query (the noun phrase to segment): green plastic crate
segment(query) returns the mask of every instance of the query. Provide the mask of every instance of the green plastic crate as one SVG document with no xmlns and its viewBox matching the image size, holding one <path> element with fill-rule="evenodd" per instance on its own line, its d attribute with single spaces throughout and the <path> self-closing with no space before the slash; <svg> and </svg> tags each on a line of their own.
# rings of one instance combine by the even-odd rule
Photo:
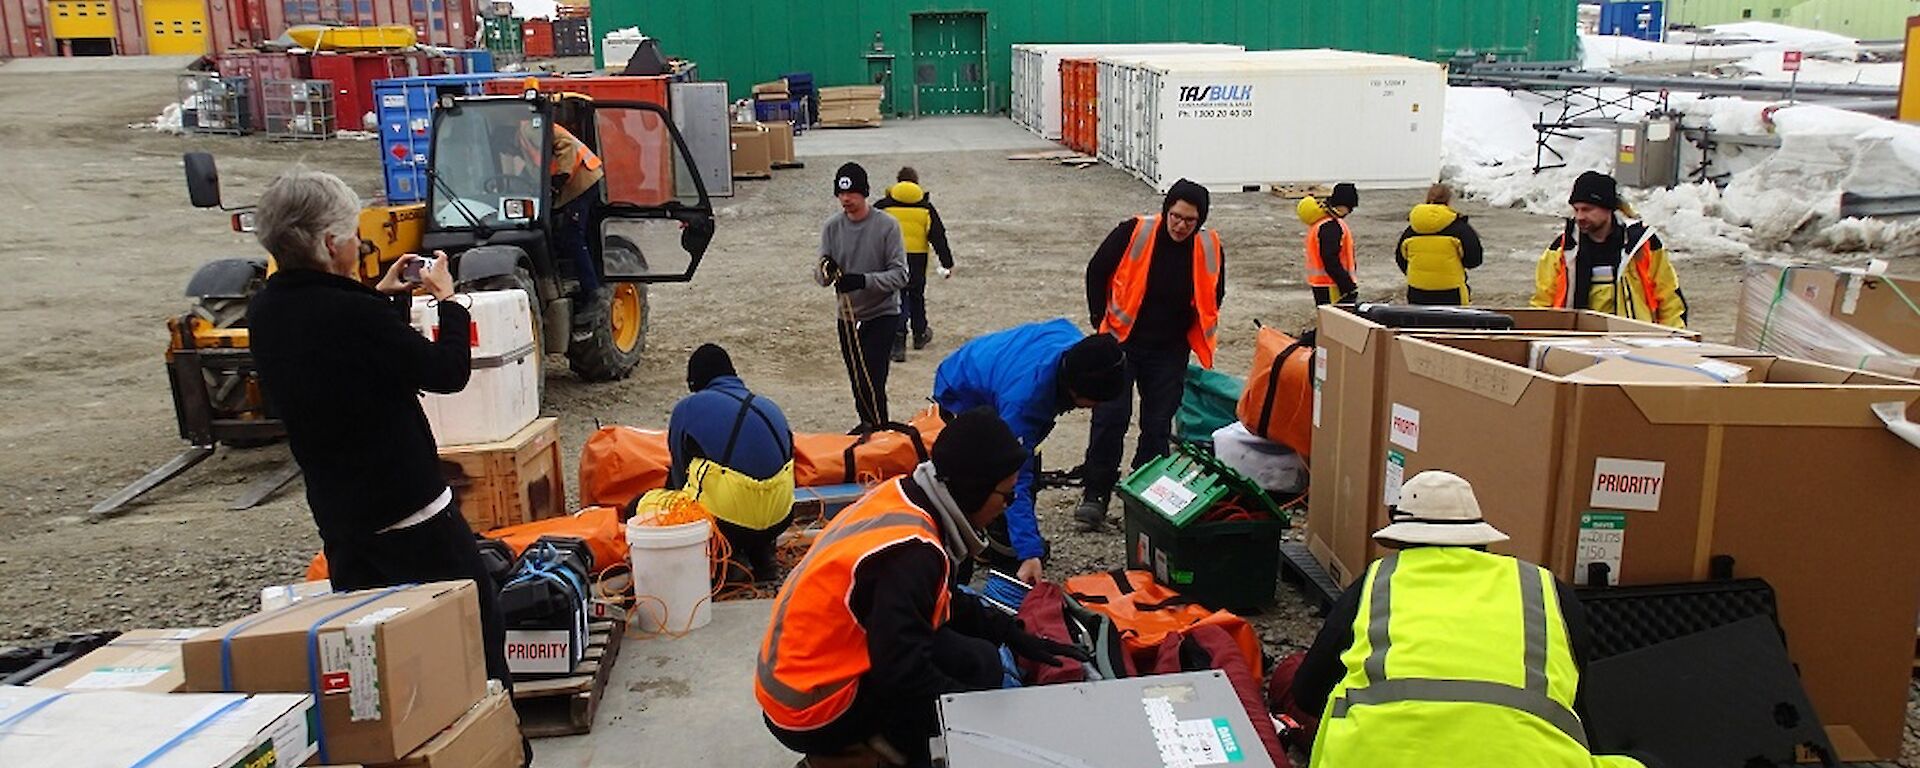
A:
<svg viewBox="0 0 1920 768">
<path fill-rule="evenodd" d="M 1174 453 L 1143 466 L 1121 483 L 1128 567 L 1151 572 L 1156 580 L 1209 607 L 1251 614 L 1271 605 L 1279 574 L 1279 544 L 1290 523 L 1287 516 L 1253 482 L 1194 447 L 1182 445 Z M 1198 519 L 1215 505 L 1233 499 L 1254 518 L 1205 522 Z M 1172 513 L 1165 512 L 1188 493 L 1193 498 Z M 1178 484 L 1185 492 L 1172 491 L 1163 480 Z"/>
</svg>

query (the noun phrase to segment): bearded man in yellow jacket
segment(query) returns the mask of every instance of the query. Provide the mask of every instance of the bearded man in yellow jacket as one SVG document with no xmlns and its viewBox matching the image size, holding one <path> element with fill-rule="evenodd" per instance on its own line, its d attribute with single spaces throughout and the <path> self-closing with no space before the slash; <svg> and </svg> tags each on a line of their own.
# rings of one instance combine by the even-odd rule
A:
<svg viewBox="0 0 1920 768">
<path fill-rule="evenodd" d="M 1569 201 L 1573 211 L 1561 235 L 1543 253 L 1536 269 L 1536 289 L 1530 304 L 1535 307 L 1587 309 L 1678 328 L 1687 327 L 1688 306 L 1663 243 L 1648 225 L 1634 217 L 1633 209 L 1619 197 L 1616 181 L 1610 176 L 1589 170 L 1576 180 Z"/>
</svg>

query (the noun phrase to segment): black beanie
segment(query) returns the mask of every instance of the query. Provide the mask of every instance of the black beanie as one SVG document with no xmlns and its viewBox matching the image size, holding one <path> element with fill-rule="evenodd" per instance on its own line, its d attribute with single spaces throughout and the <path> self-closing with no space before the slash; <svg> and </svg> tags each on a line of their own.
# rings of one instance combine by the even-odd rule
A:
<svg viewBox="0 0 1920 768">
<path fill-rule="evenodd" d="M 1199 220 L 1196 226 L 1204 226 L 1207 219 L 1210 205 L 1210 197 L 1207 188 L 1183 178 L 1174 183 L 1164 198 L 1162 210 L 1163 215 L 1169 211 L 1174 203 L 1181 201 L 1188 202 L 1196 208 Z"/>
<path fill-rule="evenodd" d="M 1357 188 L 1354 184 L 1342 182 L 1335 185 L 1331 195 L 1328 199 L 1328 205 L 1332 207 L 1343 206 L 1353 209 L 1357 209 L 1359 201 L 1359 196 Z"/>
<path fill-rule="evenodd" d="M 737 374 L 729 355 L 723 348 L 715 344 L 709 343 L 700 346 L 693 352 L 688 361 L 687 384 L 690 392 L 697 392 L 706 388 L 714 379 L 725 376 L 733 376 Z"/>
<path fill-rule="evenodd" d="M 1587 203 L 1610 209 L 1617 209 L 1619 202 L 1616 180 L 1611 176 L 1594 171 L 1588 171 L 1581 174 L 1574 183 L 1568 204 Z"/>
<path fill-rule="evenodd" d="M 865 196 L 870 195 L 870 187 L 867 173 L 863 167 L 856 163 L 850 162 L 842 165 L 836 173 L 834 184 L 835 195 L 847 192 L 857 192 Z"/>
<path fill-rule="evenodd" d="M 1017 472 L 1029 458 L 1029 454 L 998 414 L 990 407 L 980 406 L 959 414 L 941 430 L 930 452 L 934 470 L 964 514 L 970 515 L 983 507 L 1000 482 Z"/>
<path fill-rule="evenodd" d="M 1094 333 L 1067 349 L 1062 356 L 1059 374 L 1069 391 L 1074 395 L 1098 402 L 1105 402 L 1121 396 L 1125 389 L 1125 357 L 1119 342 L 1113 335 L 1105 333 Z"/>
</svg>

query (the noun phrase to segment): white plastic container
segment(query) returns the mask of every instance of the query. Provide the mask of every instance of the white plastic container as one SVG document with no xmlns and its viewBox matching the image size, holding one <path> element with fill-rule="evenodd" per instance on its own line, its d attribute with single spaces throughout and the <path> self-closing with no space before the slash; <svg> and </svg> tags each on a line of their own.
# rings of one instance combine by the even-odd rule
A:
<svg viewBox="0 0 1920 768">
<path fill-rule="evenodd" d="M 1212 435 L 1215 455 L 1224 463 L 1248 478 L 1269 493 L 1296 494 L 1306 490 L 1309 480 L 1308 469 L 1305 462 L 1299 454 L 1286 446 L 1254 434 L 1238 421 L 1214 431 Z"/>
<path fill-rule="evenodd" d="M 603 69 L 614 71 L 622 71 L 646 37 L 633 27 L 609 32 L 603 37 Z"/>
<path fill-rule="evenodd" d="M 710 522 L 703 521 L 667 526 L 642 525 L 641 518 L 635 518 L 626 528 L 634 587 L 637 600 L 632 616 L 642 632 L 682 634 L 705 625 L 711 621 L 711 577 L 708 542 L 712 529 Z"/>
<path fill-rule="evenodd" d="M 465 390 L 451 395 L 422 393 L 422 403 L 437 444 L 441 447 L 496 442 L 510 438 L 539 416 L 540 361 L 536 359 L 527 294 L 519 289 L 465 294 L 471 301 L 471 374 Z M 412 325 L 430 340 L 438 337 L 439 311 L 424 297 L 415 297 L 412 309 Z"/>
<path fill-rule="evenodd" d="M 1204 43 L 1142 43 L 1136 44 L 1100 43 L 1096 44 L 1021 44 L 1012 46 L 1012 67 L 1011 116 L 1016 122 L 1042 138 L 1057 140 L 1061 137 L 1061 109 L 1060 61 L 1065 58 L 1098 58 L 1121 55 L 1144 55 L 1158 53 L 1245 50 L 1241 45 Z"/>
<path fill-rule="evenodd" d="M 1140 111 L 1133 119 L 1141 128 L 1126 167 L 1162 193 L 1180 178 L 1189 178 L 1217 193 L 1263 189 L 1274 184 L 1352 182 L 1364 188 L 1421 188 L 1438 179 L 1447 76 L 1442 65 L 1403 57 L 1330 50 L 1247 52 L 1238 56 L 1158 59 L 1142 62 L 1144 99 L 1127 107 Z"/>
</svg>

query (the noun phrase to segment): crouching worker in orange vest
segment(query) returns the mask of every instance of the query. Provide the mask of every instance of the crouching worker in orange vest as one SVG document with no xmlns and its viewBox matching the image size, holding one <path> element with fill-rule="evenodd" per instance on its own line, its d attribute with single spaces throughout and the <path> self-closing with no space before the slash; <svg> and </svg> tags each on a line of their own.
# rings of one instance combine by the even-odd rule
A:
<svg viewBox="0 0 1920 768">
<path fill-rule="evenodd" d="M 807 756 L 802 766 L 930 766 L 929 740 L 937 732 L 936 699 L 940 694 L 1000 687 L 1003 667 L 998 646 L 1040 663 L 1058 666 L 1060 656 L 1085 659 L 1085 652 L 1026 633 L 1015 620 L 953 590 L 968 580 L 974 559 L 986 548 L 983 529 L 1002 514 L 1013 495 L 1017 474 L 1030 456 L 994 410 L 981 406 L 957 416 L 941 433 L 930 458 L 907 476 L 882 484 L 830 522 L 779 591 L 758 658 L 755 693 L 771 732 L 784 745 Z"/>
<path fill-rule="evenodd" d="M 1530 304 L 1535 307 L 1587 309 L 1678 328 L 1685 328 L 1689 309 L 1662 241 L 1648 225 L 1634 218 L 1632 208 L 1618 196 L 1616 181 L 1610 176 L 1589 170 L 1576 180 L 1569 201 L 1573 211 L 1562 233 L 1543 254 L 1536 269 L 1536 289 Z"/>
</svg>

